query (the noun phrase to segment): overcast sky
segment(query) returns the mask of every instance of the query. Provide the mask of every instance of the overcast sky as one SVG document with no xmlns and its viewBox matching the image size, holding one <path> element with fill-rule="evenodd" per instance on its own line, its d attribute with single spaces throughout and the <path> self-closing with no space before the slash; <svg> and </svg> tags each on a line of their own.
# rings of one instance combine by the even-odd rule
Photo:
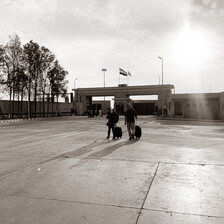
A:
<svg viewBox="0 0 224 224">
<path fill-rule="evenodd" d="M 23 45 L 31 40 L 50 49 L 56 56 L 64 69 L 68 71 L 69 91 L 74 87 L 74 79 L 77 78 L 76 87 L 96 87 L 103 86 L 104 81 L 102 68 L 107 68 L 106 77 L 106 86 L 117 86 L 120 78 L 124 78 L 119 82 L 128 82 L 124 77 L 119 76 L 119 67 L 125 70 L 130 71 L 132 75 L 128 80 L 129 85 L 155 85 L 161 83 L 161 61 L 157 56 L 163 57 L 164 67 L 164 84 L 174 84 L 176 88 L 176 93 L 210 92 L 219 92 L 224 91 L 224 0 L 62 0 L 0 0 L 0 44 L 6 44 L 9 36 L 15 33 L 19 36 Z"/>
</svg>

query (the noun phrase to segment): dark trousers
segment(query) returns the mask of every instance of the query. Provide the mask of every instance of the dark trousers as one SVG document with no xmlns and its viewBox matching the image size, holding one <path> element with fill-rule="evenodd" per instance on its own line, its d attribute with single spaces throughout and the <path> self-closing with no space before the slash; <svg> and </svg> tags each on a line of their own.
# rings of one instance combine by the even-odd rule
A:
<svg viewBox="0 0 224 224">
<path fill-rule="evenodd" d="M 115 137 L 114 132 L 114 125 L 112 126 L 108 126 L 108 135 L 107 136 L 109 139 L 111 130 L 112 128 L 113 138 Z"/>
</svg>

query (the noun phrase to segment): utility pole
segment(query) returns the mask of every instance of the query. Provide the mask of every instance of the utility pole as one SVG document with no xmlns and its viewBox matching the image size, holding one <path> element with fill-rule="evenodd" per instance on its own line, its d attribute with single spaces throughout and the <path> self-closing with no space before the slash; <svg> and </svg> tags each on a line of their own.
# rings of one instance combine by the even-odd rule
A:
<svg viewBox="0 0 224 224">
<path fill-rule="evenodd" d="M 161 92 L 162 98 L 162 119 L 164 116 L 164 104 L 163 100 L 164 102 L 163 97 L 164 99 L 163 94 L 163 58 L 159 56 L 158 58 L 161 59 L 162 63 L 162 94 Z"/>
<path fill-rule="evenodd" d="M 104 89 L 105 87 L 105 72 L 108 70 L 105 68 L 102 69 L 104 76 Z M 104 110 L 103 111 L 105 115 L 105 94 L 104 96 Z"/>
</svg>

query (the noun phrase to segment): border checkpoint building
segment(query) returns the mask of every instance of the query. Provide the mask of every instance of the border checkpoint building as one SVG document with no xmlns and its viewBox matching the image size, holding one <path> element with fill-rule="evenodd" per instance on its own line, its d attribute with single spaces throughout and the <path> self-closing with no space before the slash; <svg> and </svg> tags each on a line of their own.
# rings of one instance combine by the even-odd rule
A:
<svg viewBox="0 0 224 224">
<path fill-rule="evenodd" d="M 122 115 L 127 108 L 127 104 L 131 102 L 139 115 L 147 115 L 158 114 L 163 107 L 166 115 L 164 116 L 181 118 L 196 119 L 224 120 L 224 92 L 216 93 L 201 93 L 179 94 L 173 93 L 175 88 L 173 84 L 129 86 L 126 84 L 120 84 L 116 87 L 109 87 L 87 88 L 81 88 L 73 89 L 75 95 L 74 104 L 74 108 L 76 111 L 77 115 L 85 115 L 88 109 L 102 110 L 105 114 L 106 108 L 110 107 L 110 101 L 93 101 L 93 97 L 98 97 L 113 96 L 115 110 L 121 115 Z M 137 96 L 140 95 L 158 95 L 158 100 L 132 100 L 129 96 Z"/>
</svg>

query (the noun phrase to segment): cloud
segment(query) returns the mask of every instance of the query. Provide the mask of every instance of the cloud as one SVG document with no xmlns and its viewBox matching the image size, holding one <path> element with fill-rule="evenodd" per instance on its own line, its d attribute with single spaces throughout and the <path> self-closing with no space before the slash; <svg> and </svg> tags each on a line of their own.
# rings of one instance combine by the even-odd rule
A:
<svg viewBox="0 0 224 224">
<path fill-rule="evenodd" d="M 135 83 L 143 82 L 149 78 L 150 74 L 155 78 L 155 82 L 157 82 L 156 74 L 160 71 L 160 62 L 157 58 L 159 55 L 165 57 L 165 63 L 169 64 L 173 60 L 171 56 L 173 48 L 169 48 L 170 43 L 176 43 L 177 35 L 181 33 L 187 23 L 191 29 L 205 33 L 212 36 L 213 50 L 219 56 L 216 68 L 221 65 L 218 63 L 224 55 L 223 44 L 224 28 L 223 27 L 224 15 L 223 11 L 224 5 L 224 0 L 149 0 L 92 0 L 13 0 L 0 0 L 0 38 L 4 45 L 8 40 L 8 36 L 14 32 L 18 34 L 23 45 L 32 39 L 39 44 L 45 46 L 55 53 L 63 67 L 71 74 L 75 74 L 84 75 L 83 83 L 88 84 L 85 82 L 91 80 L 90 85 L 96 82 L 102 67 L 108 67 L 108 77 L 114 76 L 110 72 L 117 73 L 117 68 L 122 67 L 136 74 L 138 78 L 132 77 Z M 172 69 L 170 73 L 178 73 L 177 69 Z M 173 67 L 177 68 L 177 64 L 173 64 Z M 81 77 L 77 83 L 81 83 Z M 185 70 L 184 66 L 181 72 Z"/>
<path fill-rule="evenodd" d="M 192 4 L 197 8 L 195 9 L 206 11 L 213 11 L 218 12 L 223 11 L 224 8 L 224 4 L 223 0 L 191 0 Z"/>
<path fill-rule="evenodd" d="M 42 34 L 50 36 L 54 36 L 54 38 L 77 39 L 83 38 L 96 39 L 110 39 L 115 38 L 120 39 L 149 38 L 152 36 L 158 36 L 169 32 L 181 23 L 181 13 L 174 6 L 178 1 L 175 0 L 170 3 L 165 2 L 161 0 L 141 1 L 136 5 L 136 0 L 125 0 L 121 1 L 117 0 L 111 1 L 94 0 L 96 1 L 82 0 L 83 1 L 54 0 L 48 1 L 24 0 L 12 1 L 9 5 L 9 1 L 3 0 L 3 6 L 2 11 L 5 18 L 9 18 L 7 22 L 10 27 L 14 27 L 29 32 L 34 32 L 37 36 Z"/>
<path fill-rule="evenodd" d="M 217 37 L 216 41 L 219 42 L 223 42 L 224 28 L 223 29 L 224 13 L 224 1 L 222 0 L 192 0 L 191 2 L 191 7 L 192 5 L 191 11 L 189 14 L 189 20 L 191 24 L 191 26 L 200 29 L 204 29 L 208 30 L 211 34 Z"/>
</svg>

